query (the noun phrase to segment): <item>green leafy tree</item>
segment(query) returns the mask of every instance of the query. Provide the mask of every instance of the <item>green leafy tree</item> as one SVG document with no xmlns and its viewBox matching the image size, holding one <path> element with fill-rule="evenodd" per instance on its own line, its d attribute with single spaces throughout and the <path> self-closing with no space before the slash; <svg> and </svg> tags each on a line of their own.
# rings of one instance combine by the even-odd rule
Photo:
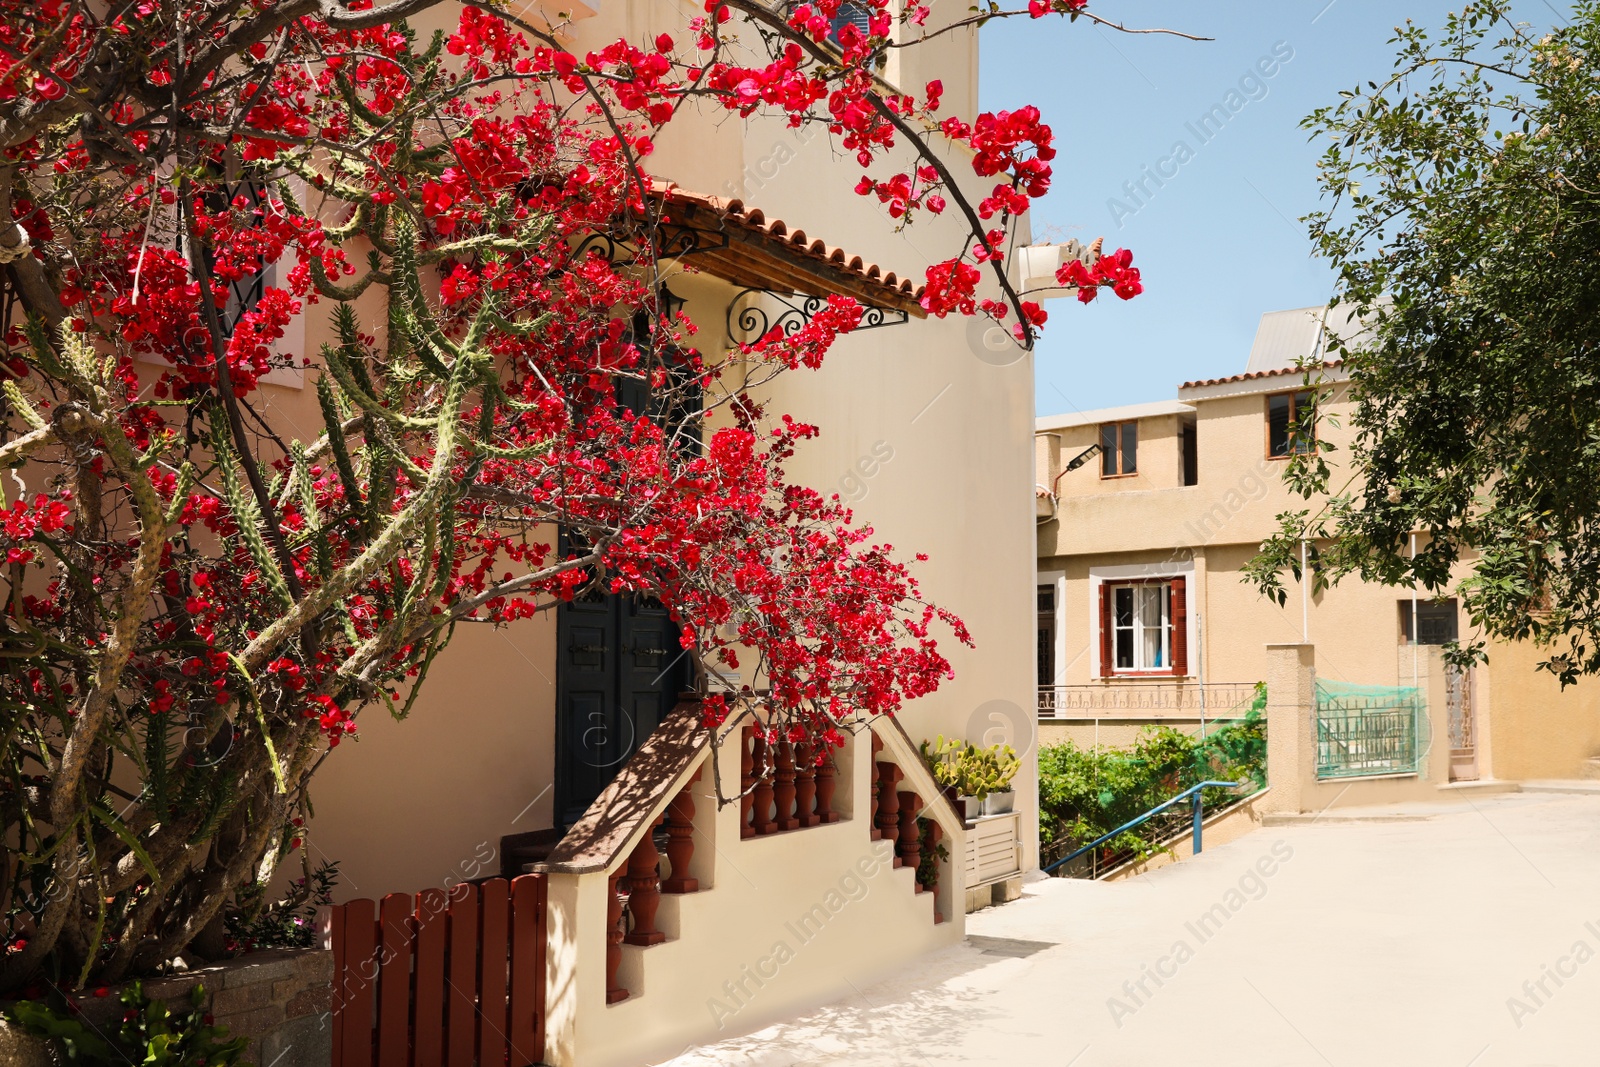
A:
<svg viewBox="0 0 1600 1067">
<path fill-rule="evenodd" d="M 1348 482 L 1332 486 L 1324 455 L 1295 457 L 1287 476 L 1292 487 L 1322 506 L 1280 515 L 1281 529 L 1251 566 L 1256 585 L 1283 602 L 1282 575 L 1299 572 L 1301 539 L 1311 539 L 1316 584 L 1355 573 L 1365 580 L 1459 595 L 1474 631 L 1446 653 L 1459 664 L 1484 658 L 1488 639 L 1534 641 L 1546 654 L 1541 665 L 1567 684 L 1600 668 L 1600 282 L 1600 4 L 1574 3 L 1569 23 L 1542 34 L 1514 21 L 1504 0 L 1469 3 L 1434 34 L 1408 23 L 1396 31 L 1397 60 L 1389 77 L 1358 86 L 1305 120 L 1305 127 L 1331 142 L 1319 164 L 1325 209 L 1307 217 L 1318 251 L 1338 268 L 1336 302 L 1353 304 L 1364 325 L 1359 338 L 1342 337 L 1333 346 L 1352 374 Z"/>
</svg>

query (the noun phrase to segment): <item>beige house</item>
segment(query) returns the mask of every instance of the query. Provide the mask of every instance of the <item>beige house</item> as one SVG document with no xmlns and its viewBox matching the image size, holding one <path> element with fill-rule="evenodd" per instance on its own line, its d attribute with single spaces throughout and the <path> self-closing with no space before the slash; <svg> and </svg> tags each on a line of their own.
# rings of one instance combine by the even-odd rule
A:
<svg viewBox="0 0 1600 1067">
<path fill-rule="evenodd" d="M 1421 797 L 1457 783 L 1577 777 L 1600 751 L 1600 685 L 1587 681 L 1563 692 L 1550 674 L 1536 670 L 1537 651 L 1524 645 L 1491 644 L 1488 664 L 1459 675 L 1446 671 L 1439 654 L 1444 642 L 1467 634 L 1468 621 L 1454 599 L 1437 600 L 1351 578 L 1319 594 L 1292 583 L 1283 607 L 1258 595 L 1243 572 L 1282 512 L 1306 507 L 1280 480 L 1285 458 L 1308 445 L 1296 437 L 1293 420 L 1316 396 L 1325 416 L 1319 431 L 1341 448 L 1328 455 L 1337 485 L 1347 453 L 1348 374 L 1338 362 L 1319 362 L 1328 326 L 1325 308 L 1311 308 L 1265 314 L 1244 371 L 1234 376 L 1183 383 L 1169 401 L 1039 418 L 1036 423 L 1037 659 L 1041 744 L 1068 737 L 1081 744 L 1126 744 L 1148 723 L 1164 722 L 1189 730 L 1241 714 L 1273 661 L 1269 645 L 1310 645 L 1320 707 L 1406 703 L 1413 688 L 1419 693 L 1409 766 L 1368 758 L 1369 770 L 1386 770 L 1387 795 Z M 1358 747 L 1371 758 L 1374 742 L 1344 744 L 1330 719 L 1316 741 L 1319 776 L 1328 777 Z M 1316 364 L 1310 386 L 1296 361 Z"/>
<path fill-rule="evenodd" d="M 537 869 L 548 876 L 546 1063 L 596 1067 L 654 1062 L 696 1041 L 758 1027 L 797 1009 L 837 997 L 924 952 L 962 939 L 965 912 L 1037 865 L 1036 781 L 1030 760 L 1014 782 L 1016 812 L 983 821 L 982 852 L 922 764 L 916 743 L 936 735 L 1030 746 L 1034 712 L 1025 621 L 1032 586 L 1028 502 L 1034 367 L 1026 352 L 987 348 L 964 320 L 928 318 L 916 301 L 922 268 L 965 244 L 964 230 L 933 217 L 901 232 L 873 199 L 852 194 L 860 168 L 820 131 L 711 110 L 674 121 L 647 162 L 673 221 L 694 238 L 667 284 L 698 326 L 701 349 L 726 351 L 776 325 L 804 322 L 816 298 L 843 292 L 868 305 L 870 326 L 840 341 L 822 371 L 794 371 L 775 384 L 767 406 L 822 428 L 789 466 L 795 480 L 839 495 L 898 552 L 928 554 L 917 571 L 925 594 L 966 621 L 977 647 L 942 642 L 955 674 L 937 693 L 857 734 L 825 775 L 794 768 L 794 752 L 764 753 L 748 739 L 711 753 L 681 692 L 688 678 L 669 619 L 655 606 L 615 597 L 500 628 L 467 627 L 433 669 L 425 695 L 403 723 L 371 710 L 360 719 L 359 742 L 340 747 L 314 782 L 311 856 L 340 863 L 340 901 L 426 891 Z M 552 26 L 579 55 L 620 38 L 686 37 L 699 2 L 537 2 L 511 6 Z M 969 27 L 891 54 L 881 76 L 892 86 L 943 79 L 946 108 L 970 121 L 977 111 L 977 31 Z M 268 378 L 265 402 L 286 425 L 316 425 L 315 369 Z M 907 841 L 926 826 L 937 854 L 937 886 L 920 885 Z M 329 325 L 309 317 L 295 323 L 288 345 L 316 353 Z M 750 788 L 765 759 L 778 773 L 744 804 L 717 807 L 713 774 L 727 797 Z M 1049 247 L 1027 257 L 1053 273 Z"/>
</svg>

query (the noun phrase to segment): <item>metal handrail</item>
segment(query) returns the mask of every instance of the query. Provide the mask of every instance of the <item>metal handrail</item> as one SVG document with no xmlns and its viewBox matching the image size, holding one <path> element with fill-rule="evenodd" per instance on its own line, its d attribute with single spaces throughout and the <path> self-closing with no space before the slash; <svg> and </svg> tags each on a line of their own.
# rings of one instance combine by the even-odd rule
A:
<svg viewBox="0 0 1600 1067">
<path fill-rule="evenodd" d="M 1187 798 L 1191 798 L 1193 810 L 1193 854 L 1200 854 L 1202 850 L 1203 790 L 1207 788 L 1224 788 L 1236 790 L 1243 786 L 1243 782 L 1205 781 L 1189 788 L 1123 825 L 1105 834 L 1086 845 L 1041 869 L 1045 874 L 1050 872 L 1149 820 Z"/>
</svg>

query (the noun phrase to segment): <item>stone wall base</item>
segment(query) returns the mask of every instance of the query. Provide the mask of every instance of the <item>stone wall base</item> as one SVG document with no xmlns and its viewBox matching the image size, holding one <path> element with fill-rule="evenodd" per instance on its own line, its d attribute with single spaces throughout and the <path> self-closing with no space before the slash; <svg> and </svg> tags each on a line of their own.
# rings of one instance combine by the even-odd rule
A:
<svg viewBox="0 0 1600 1067">
<path fill-rule="evenodd" d="M 245 1061 L 263 1067 L 330 1067 L 332 1056 L 331 986 L 332 952 L 310 949 L 306 950 L 263 950 L 217 965 L 145 980 L 142 987 L 149 998 L 164 1001 L 172 1012 L 187 1010 L 194 985 L 203 984 L 207 1007 L 216 1024 L 228 1027 L 230 1035 L 250 1038 Z M 0 1023 L 0 1067 L 57 1067 L 50 1045 Z M 101 996 L 87 995 L 77 999 L 84 1018 L 102 1028 L 113 1029 L 121 1025 L 120 987 L 112 987 Z"/>
<path fill-rule="evenodd" d="M 49 1043 L 20 1030 L 0 1017 L 0 1067 L 60 1067 L 60 1061 Z"/>
</svg>

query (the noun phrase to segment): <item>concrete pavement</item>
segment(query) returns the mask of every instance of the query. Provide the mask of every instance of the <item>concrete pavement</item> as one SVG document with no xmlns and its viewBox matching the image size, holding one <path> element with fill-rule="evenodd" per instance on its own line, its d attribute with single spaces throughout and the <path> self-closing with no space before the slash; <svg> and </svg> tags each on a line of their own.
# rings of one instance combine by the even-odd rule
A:
<svg viewBox="0 0 1600 1067">
<path fill-rule="evenodd" d="M 924 1067 L 1010 1065 L 1129 1067 L 1171 1063 L 1204 1067 L 1371 1067 L 1375 1065 L 1438 1065 L 1442 1067 L 1593 1067 L 1600 1064 L 1600 795 L 1525 793 L 1464 798 L 1447 806 L 1387 808 L 1382 821 L 1271 826 L 1191 860 L 1119 884 L 1043 879 L 1028 884 L 1022 900 L 968 917 L 969 941 L 801 1018 L 691 1051 L 670 1062 L 675 1067 Z"/>
</svg>

